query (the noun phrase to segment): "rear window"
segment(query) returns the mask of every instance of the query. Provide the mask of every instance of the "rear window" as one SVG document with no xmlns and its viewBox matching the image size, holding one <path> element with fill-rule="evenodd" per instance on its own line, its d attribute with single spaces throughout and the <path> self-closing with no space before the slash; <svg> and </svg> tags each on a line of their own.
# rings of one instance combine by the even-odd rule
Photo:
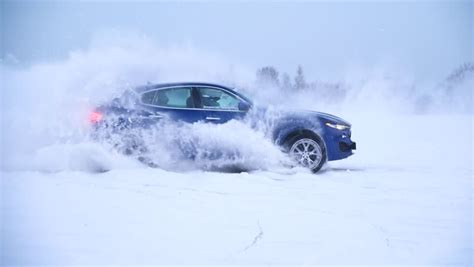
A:
<svg viewBox="0 0 474 267">
<path fill-rule="evenodd" d="M 165 107 L 188 108 L 194 108 L 194 102 L 191 93 L 191 88 L 184 87 L 182 88 L 177 88 L 163 89 L 151 91 L 143 93 L 141 99 L 142 103 L 152 105 Z"/>
</svg>

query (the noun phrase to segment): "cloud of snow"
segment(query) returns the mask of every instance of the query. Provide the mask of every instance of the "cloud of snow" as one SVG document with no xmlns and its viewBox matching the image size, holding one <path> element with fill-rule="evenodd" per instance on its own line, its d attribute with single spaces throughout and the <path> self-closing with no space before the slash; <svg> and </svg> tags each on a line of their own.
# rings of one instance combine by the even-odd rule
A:
<svg viewBox="0 0 474 267">
<path fill-rule="evenodd" d="M 19 68 L 8 65 L 0 65 L 3 79 L 1 124 L 2 128 L 2 169 L 37 169 L 49 171 L 57 171 L 63 169 L 97 169 L 101 159 L 105 168 L 109 167 L 130 166 L 130 164 L 111 164 L 112 159 L 121 157 L 110 150 L 108 155 L 103 148 L 89 142 L 90 126 L 88 120 L 89 113 L 94 107 L 119 95 L 126 89 L 151 82 L 192 81 L 209 81 L 222 82 L 234 80 L 250 80 L 253 74 L 245 69 L 222 59 L 217 55 L 198 50 L 188 45 L 167 47 L 154 44 L 144 37 L 136 36 L 118 37 L 113 35 L 106 37 L 98 37 L 92 43 L 90 48 L 84 51 L 74 51 L 63 61 L 34 64 L 27 68 Z M 233 161 L 249 160 L 252 165 L 267 152 L 280 153 L 277 149 L 259 133 L 252 130 L 247 126 L 231 123 L 216 127 L 199 124 L 192 126 L 194 129 L 169 128 L 161 130 L 169 137 L 176 135 L 176 131 L 189 131 L 209 138 L 200 140 L 213 145 L 240 147 L 242 153 L 249 153 Z M 225 138 L 224 128 L 233 128 L 229 131 L 247 136 L 240 145 L 236 143 L 239 138 Z M 166 157 L 162 156 L 158 161 L 166 166 Z M 155 154 L 167 155 L 168 150 L 161 150 Z M 261 168 L 266 166 L 258 165 L 249 168 Z M 209 164 L 201 161 L 205 167 Z M 220 166 L 225 164 L 216 162 Z"/>
<path fill-rule="evenodd" d="M 349 117 L 354 113 L 385 113 L 392 114 L 424 112 L 472 112 L 472 75 L 454 83 L 439 83 L 434 87 L 419 85 L 402 73 L 391 73 L 387 70 L 352 73 L 335 86 L 320 82 L 318 91 L 302 90 L 296 93 L 290 88 L 263 85 L 256 82 L 255 69 L 230 58 L 197 49 L 189 45 L 165 46 L 153 43 L 145 37 L 133 35 L 125 36 L 103 34 L 92 42 L 89 49 L 71 52 L 68 58 L 60 61 L 39 63 L 24 68 L 3 62 L 0 68 L 2 78 L 1 137 L 2 169 L 11 170 L 23 169 L 47 171 L 75 170 L 98 171 L 102 169 L 137 167 L 136 160 L 124 156 L 109 146 L 95 143 L 90 140 L 89 113 L 94 107 L 119 95 L 126 89 L 149 82 L 153 83 L 179 81 L 209 81 L 237 87 L 254 99 L 257 104 L 326 111 Z M 217 169 L 235 165 L 248 169 L 264 169 L 273 167 L 285 161 L 285 157 L 263 132 L 254 130 L 248 122 L 231 122 L 224 125 L 212 125 L 201 123 L 190 125 L 170 125 L 154 132 L 142 133 L 156 163 L 164 168 L 182 170 L 191 168 Z M 186 144 L 192 141 L 199 146 L 197 159 L 186 161 L 174 156 L 171 145 L 177 143 Z M 211 161 L 207 153 L 211 147 L 230 152 L 223 159 Z M 164 137 L 161 142 L 154 142 L 157 136 Z"/>
</svg>

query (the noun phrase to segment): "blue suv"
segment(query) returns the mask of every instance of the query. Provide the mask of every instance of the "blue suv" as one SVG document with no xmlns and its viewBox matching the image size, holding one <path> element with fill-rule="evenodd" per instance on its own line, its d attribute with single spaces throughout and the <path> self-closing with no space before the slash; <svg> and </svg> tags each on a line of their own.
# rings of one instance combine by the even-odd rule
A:
<svg viewBox="0 0 474 267">
<path fill-rule="evenodd" d="M 267 113 L 265 108 L 256 108 L 247 97 L 225 86 L 208 83 L 172 83 L 141 86 L 126 92 L 120 97 L 113 100 L 105 105 L 98 107 L 91 115 L 90 119 L 96 130 L 110 128 L 119 133 L 127 128 L 144 127 L 155 125 L 164 118 L 185 123 L 191 123 L 202 121 L 213 123 L 225 123 L 231 120 L 245 120 L 251 112 L 254 118 L 264 120 Z M 319 171 L 325 162 L 342 159 L 350 156 L 356 148 L 356 143 L 351 140 L 351 124 L 333 115 L 311 111 L 289 111 L 281 114 L 274 119 L 270 129 L 272 141 L 290 155 L 295 162 L 315 172 Z M 114 124 L 105 119 L 109 117 L 115 117 Z"/>
</svg>

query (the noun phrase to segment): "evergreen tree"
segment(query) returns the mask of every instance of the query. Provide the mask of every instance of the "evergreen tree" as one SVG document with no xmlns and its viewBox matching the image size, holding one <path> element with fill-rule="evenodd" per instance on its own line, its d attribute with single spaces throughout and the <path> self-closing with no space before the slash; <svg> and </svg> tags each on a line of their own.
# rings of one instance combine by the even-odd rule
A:
<svg viewBox="0 0 474 267">
<path fill-rule="evenodd" d="M 282 76 L 281 88 L 284 90 L 289 90 L 287 91 L 291 90 L 292 86 L 291 80 L 290 76 L 286 73 L 283 73 Z"/>
<path fill-rule="evenodd" d="M 256 76 L 257 74 L 257 80 L 259 83 L 268 84 L 274 86 L 278 86 L 279 84 L 279 74 L 275 67 L 271 66 L 267 66 L 257 70 Z"/>
<path fill-rule="evenodd" d="M 304 75 L 303 70 L 301 65 L 298 65 L 297 71 L 294 81 L 295 79 L 294 85 L 296 90 L 302 90 L 306 88 L 307 86 Z"/>
</svg>

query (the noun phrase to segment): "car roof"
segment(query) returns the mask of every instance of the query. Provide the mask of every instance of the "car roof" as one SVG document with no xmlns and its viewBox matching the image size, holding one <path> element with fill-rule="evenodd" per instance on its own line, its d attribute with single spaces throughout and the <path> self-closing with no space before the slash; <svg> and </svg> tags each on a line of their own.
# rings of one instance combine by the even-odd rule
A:
<svg viewBox="0 0 474 267">
<path fill-rule="evenodd" d="M 134 90 L 135 92 L 140 94 L 149 90 L 169 87 L 180 86 L 201 86 L 216 87 L 224 89 L 229 91 L 237 95 L 252 105 L 253 103 L 251 100 L 241 93 L 234 90 L 229 87 L 218 84 L 205 82 L 174 82 L 172 83 L 160 83 L 154 84 L 150 83 L 146 85 L 135 87 Z"/>
<path fill-rule="evenodd" d="M 152 89 L 156 89 L 169 87 L 180 86 L 202 86 L 217 87 L 233 91 L 231 88 L 221 85 L 213 83 L 201 82 L 175 82 L 171 83 L 166 83 L 150 84 L 152 83 L 145 85 L 137 87 L 133 89 L 138 93 L 144 92 Z"/>
</svg>

